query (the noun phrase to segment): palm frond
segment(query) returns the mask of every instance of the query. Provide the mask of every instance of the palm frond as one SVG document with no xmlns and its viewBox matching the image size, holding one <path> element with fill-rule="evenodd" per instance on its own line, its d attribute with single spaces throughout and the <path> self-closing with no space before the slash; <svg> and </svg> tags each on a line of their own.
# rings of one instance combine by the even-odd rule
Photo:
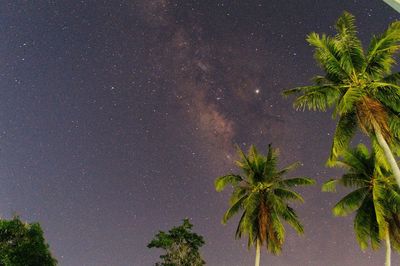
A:
<svg viewBox="0 0 400 266">
<path fill-rule="evenodd" d="M 375 211 L 376 220 L 379 226 L 379 234 L 381 238 L 385 238 L 385 233 L 387 229 L 388 225 L 388 223 L 386 219 L 387 213 L 386 214 L 387 211 L 384 205 L 383 200 L 385 199 L 384 195 L 385 193 L 385 189 L 380 186 L 376 185 L 372 186 L 373 203 Z"/>
<path fill-rule="evenodd" d="M 361 174 L 359 174 L 345 173 L 340 180 L 340 183 L 344 185 L 342 186 L 353 188 L 359 188 L 368 186 L 370 184 L 368 176 Z"/>
<path fill-rule="evenodd" d="M 226 224 L 227 221 L 240 210 L 242 206 L 244 201 L 246 200 L 247 196 L 248 195 L 244 195 L 233 204 L 232 205 L 225 213 L 223 218 L 222 221 L 223 224 Z"/>
<path fill-rule="evenodd" d="M 302 196 L 298 193 L 297 192 L 286 189 L 280 188 L 278 188 L 274 190 L 274 194 L 280 198 L 284 200 L 297 200 L 301 202 L 304 202 L 304 200 Z"/>
<path fill-rule="evenodd" d="M 240 182 L 244 180 L 243 179 L 240 175 L 229 174 L 229 175 L 222 176 L 217 178 L 215 181 L 214 186 L 215 184 L 216 191 L 220 192 L 221 191 L 229 184 L 233 185 L 234 186 Z"/>
<path fill-rule="evenodd" d="M 385 198 L 388 204 L 387 204 L 390 209 L 395 213 L 400 213 L 400 193 L 397 188 L 398 187 L 394 187 L 387 190 L 387 195 Z M 400 230 L 400 227 L 399 228 Z"/>
<path fill-rule="evenodd" d="M 296 110 L 300 110 L 304 111 L 306 109 L 314 111 L 325 111 L 329 108 L 333 106 L 338 100 L 341 92 L 339 88 L 335 86 L 327 85 L 321 85 L 317 86 L 309 86 L 298 88 L 302 95 L 298 96 L 294 101 L 293 105 Z M 290 90 L 283 92 L 287 95 L 293 94 Z"/>
<path fill-rule="evenodd" d="M 356 106 L 355 105 L 360 99 L 362 96 L 366 95 L 366 91 L 362 89 L 359 88 L 361 87 L 350 87 L 341 99 L 338 106 L 339 115 L 343 115 L 352 112 L 354 112 Z"/>
<path fill-rule="evenodd" d="M 248 155 L 249 153 L 249 159 L 252 165 L 255 172 L 259 172 L 260 171 L 263 159 L 262 157 L 258 155 L 258 152 L 255 146 L 253 145 L 251 145 L 249 149 Z"/>
<path fill-rule="evenodd" d="M 254 173 L 253 165 L 250 161 L 248 157 L 242 150 L 239 146 L 240 145 L 235 145 L 236 147 L 237 153 L 239 156 L 241 160 L 237 161 L 236 160 L 236 165 L 244 171 L 246 175 L 248 175 L 252 173 Z"/>
<path fill-rule="evenodd" d="M 336 179 L 331 179 L 329 180 L 322 185 L 322 191 L 325 192 L 336 192 L 337 183 L 338 185 L 339 181 Z"/>
<path fill-rule="evenodd" d="M 323 86 L 323 85 L 327 86 L 331 86 L 333 87 L 337 85 L 337 84 L 334 80 L 330 80 L 329 77 L 325 76 L 322 76 L 318 75 L 311 78 L 312 82 L 318 86 Z"/>
<path fill-rule="evenodd" d="M 340 57 L 340 63 L 343 69 L 348 73 L 359 71 L 363 68 L 365 64 L 365 60 L 361 43 L 357 36 L 357 30 L 355 24 L 355 20 L 354 16 L 347 12 L 344 12 L 342 16 L 338 20 L 336 24 L 336 29 L 338 33 L 335 38 L 335 43 L 339 53 Z"/>
<path fill-rule="evenodd" d="M 400 72 L 396 72 L 394 73 L 388 74 L 388 75 L 382 78 L 382 81 L 387 83 L 399 85 L 400 83 Z"/>
<path fill-rule="evenodd" d="M 354 228 L 356 236 L 357 241 L 361 249 L 364 250 L 369 246 L 369 243 L 371 243 L 371 246 L 374 250 L 378 248 L 380 244 L 379 230 L 379 226 L 376 220 L 375 215 L 375 209 L 373 208 L 373 204 L 371 199 L 366 199 L 357 211 L 356 215 L 354 219 Z"/>
<path fill-rule="evenodd" d="M 295 162 L 289 165 L 277 172 L 278 177 L 279 176 L 282 176 L 296 169 L 301 166 L 301 163 L 299 162 Z"/>
<path fill-rule="evenodd" d="M 352 174 L 361 175 L 363 175 L 369 178 L 373 171 L 374 166 L 369 164 L 369 154 L 365 155 L 361 153 L 360 154 L 361 150 L 355 149 L 351 149 L 353 150 L 346 150 L 342 152 L 341 158 L 340 160 L 350 168 Z M 362 145 L 361 143 L 359 146 Z"/>
<path fill-rule="evenodd" d="M 388 87 L 384 87 L 377 90 L 374 95 L 384 106 L 390 110 L 395 114 L 400 114 L 400 89 L 390 86 L 386 86 Z"/>
<path fill-rule="evenodd" d="M 264 168 L 262 172 L 262 174 L 266 180 L 272 177 L 276 176 L 276 170 L 278 162 L 278 150 L 273 148 L 272 149 L 272 144 L 269 144 L 268 147 L 266 159 Z"/>
<path fill-rule="evenodd" d="M 247 186 L 243 186 L 241 185 L 235 186 L 232 192 L 231 196 L 229 200 L 230 205 L 232 205 L 243 196 L 248 192 L 249 187 L 246 187 L 249 185 L 247 184 L 246 184 Z"/>
<path fill-rule="evenodd" d="M 243 212 L 243 213 L 240 218 L 238 224 L 235 234 L 235 238 L 238 239 L 240 239 L 244 230 L 245 230 L 245 226 L 243 224 L 244 218 L 246 215 L 247 214 L 245 208 Z"/>
<path fill-rule="evenodd" d="M 368 149 L 364 144 L 361 143 L 357 145 L 355 149 L 353 149 L 353 151 L 356 155 L 358 157 L 362 158 L 366 158 L 370 157 L 370 153 Z"/>
<path fill-rule="evenodd" d="M 287 207 L 281 214 L 282 218 L 289 224 L 293 227 L 298 234 L 303 234 L 304 232 L 304 228 L 302 224 L 300 222 L 297 215 L 293 209 L 293 208 L 290 207 L 288 205 Z"/>
<path fill-rule="evenodd" d="M 357 129 L 356 125 L 356 117 L 355 113 L 348 113 L 341 116 L 337 124 L 333 140 L 330 157 L 328 161 L 328 166 L 332 166 L 332 164 L 341 153 L 345 149 L 349 146 L 349 144 Z"/>
<path fill-rule="evenodd" d="M 313 185 L 316 183 L 315 180 L 307 177 L 296 177 L 298 178 L 283 179 L 280 183 L 282 187 L 294 187 L 302 185 Z"/>
<path fill-rule="evenodd" d="M 272 230 L 273 235 L 272 237 L 270 236 L 267 242 L 267 246 L 273 254 L 280 254 L 285 237 L 285 229 L 277 214 L 273 211 L 271 214 L 271 221 L 270 221 L 272 225 L 273 231 Z M 275 241 L 270 241 L 273 240 Z"/>
<path fill-rule="evenodd" d="M 364 198 L 368 192 L 368 187 L 364 187 L 351 192 L 339 201 L 334 207 L 332 211 L 335 216 L 345 216 L 349 214 L 359 208 Z"/>
<path fill-rule="evenodd" d="M 345 69 L 342 68 L 340 61 L 340 55 L 335 43 L 334 39 L 325 35 L 325 34 L 320 35 L 316 33 L 312 33 L 307 36 L 307 42 L 311 45 L 315 47 L 315 51 L 314 56 L 316 60 L 330 77 L 341 80 L 351 77 L 348 75 L 352 73 L 347 73 Z"/>
<path fill-rule="evenodd" d="M 245 200 L 243 203 L 244 204 L 243 208 L 246 210 L 246 214 L 243 218 L 242 223 L 242 227 L 243 225 L 242 231 L 248 234 L 249 240 L 249 244 L 251 245 L 255 243 L 258 237 L 258 230 L 256 225 L 258 225 L 257 218 L 258 220 L 258 209 L 261 197 L 260 198 L 260 193 L 251 193 Z"/>
<path fill-rule="evenodd" d="M 370 88 L 373 90 L 375 90 L 379 89 L 384 90 L 389 88 L 394 89 L 400 89 L 400 86 L 396 84 L 386 82 L 382 81 L 378 81 L 374 80 L 374 81 L 369 83 L 368 86 Z"/>
<path fill-rule="evenodd" d="M 370 75 L 374 77 L 376 76 L 388 74 L 392 67 L 395 62 L 393 55 L 399 50 L 400 34 L 400 22 L 393 22 L 388 28 L 382 35 L 373 37 L 368 49 L 366 59 L 366 66 L 364 71 Z"/>
<path fill-rule="evenodd" d="M 400 117 L 396 115 L 397 116 L 394 115 L 390 116 L 389 115 L 388 125 L 391 132 L 395 137 L 400 138 Z"/>
</svg>

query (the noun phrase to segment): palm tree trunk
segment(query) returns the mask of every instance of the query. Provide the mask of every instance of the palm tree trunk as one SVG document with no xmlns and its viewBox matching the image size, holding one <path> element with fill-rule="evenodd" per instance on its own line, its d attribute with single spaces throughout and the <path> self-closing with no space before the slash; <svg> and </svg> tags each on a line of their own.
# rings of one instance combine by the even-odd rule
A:
<svg viewBox="0 0 400 266">
<path fill-rule="evenodd" d="M 383 150 L 386 158 L 390 166 L 396 181 L 399 187 L 400 187 L 400 170 L 394 157 L 391 151 L 389 146 L 386 141 L 382 135 L 379 131 L 375 131 L 378 142 L 380 146 Z"/>
<path fill-rule="evenodd" d="M 390 266 L 391 264 L 391 247 L 389 231 L 388 227 L 385 234 L 386 248 L 386 257 L 385 266 Z"/>
<path fill-rule="evenodd" d="M 259 266 L 260 264 L 260 255 L 261 245 L 260 240 L 257 240 L 256 247 L 256 253 L 255 266 Z"/>
</svg>

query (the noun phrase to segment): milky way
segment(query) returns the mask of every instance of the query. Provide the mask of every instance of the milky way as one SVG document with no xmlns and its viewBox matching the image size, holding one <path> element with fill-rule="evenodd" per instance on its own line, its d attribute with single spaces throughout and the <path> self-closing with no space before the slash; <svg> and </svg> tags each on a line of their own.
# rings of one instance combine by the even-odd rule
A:
<svg viewBox="0 0 400 266">
<path fill-rule="evenodd" d="M 317 179 L 319 185 L 301 190 L 306 200 L 304 204 L 295 206 L 305 226 L 305 235 L 298 238 L 290 228 L 282 255 L 277 257 L 263 252 L 262 259 L 266 265 L 383 265 L 384 252 L 359 251 L 352 229 L 352 217 L 333 218 L 330 209 L 340 195 L 320 193 L 321 182 L 341 173 L 325 167 L 335 123 L 329 113 L 295 112 L 291 100 L 281 98 L 282 89 L 308 84 L 312 76 L 322 71 L 313 62 L 312 50 L 304 40 L 311 31 L 332 33 L 335 20 L 345 9 L 356 16 L 360 36 L 365 46 L 372 34 L 381 32 L 399 15 L 382 1 L 374 0 L 310 1 L 208 1 L 138 0 L 129 1 L 1 1 L 0 6 L 0 209 L 0 214 L 7 218 L 17 212 L 24 220 L 41 222 L 54 254 L 62 265 L 129 265 L 142 266 L 153 265 L 158 259 L 159 251 L 146 249 L 146 245 L 158 230 L 167 230 L 188 216 L 194 225 L 194 230 L 205 237 L 206 244 L 202 251 L 208 265 L 217 266 L 253 265 L 254 250 L 247 251 L 246 240 L 234 240 L 237 217 L 224 226 L 219 222 L 228 205 L 229 191 L 216 193 L 213 184 L 215 177 L 234 171 L 235 143 L 245 149 L 254 143 L 264 152 L 269 142 L 279 148 L 282 165 L 299 160 L 304 164 L 296 173 Z M 400 263 L 394 254 L 393 264 Z"/>
</svg>

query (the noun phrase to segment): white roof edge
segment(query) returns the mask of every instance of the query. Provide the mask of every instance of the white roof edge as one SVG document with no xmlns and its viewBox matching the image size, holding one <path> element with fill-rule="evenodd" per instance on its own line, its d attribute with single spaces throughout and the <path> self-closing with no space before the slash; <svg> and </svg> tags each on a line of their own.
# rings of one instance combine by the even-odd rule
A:
<svg viewBox="0 0 400 266">
<path fill-rule="evenodd" d="M 398 12 L 400 13 L 400 0 L 382 0 L 388 4 Z"/>
</svg>

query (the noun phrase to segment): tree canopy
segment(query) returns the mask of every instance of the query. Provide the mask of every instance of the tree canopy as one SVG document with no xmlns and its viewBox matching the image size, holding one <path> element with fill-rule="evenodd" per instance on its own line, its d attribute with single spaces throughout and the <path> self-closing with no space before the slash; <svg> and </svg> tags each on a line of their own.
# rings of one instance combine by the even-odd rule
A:
<svg viewBox="0 0 400 266">
<path fill-rule="evenodd" d="M 313 78 L 313 85 L 294 88 L 285 91 L 284 95 L 295 95 L 294 108 L 302 110 L 307 109 L 325 111 L 332 107 L 334 118 L 339 117 L 333 140 L 329 164 L 339 156 L 342 151 L 346 149 L 358 128 L 369 136 L 377 153 L 377 158 L 381 164 L 389 164 L 399 186 L 400 186 L 400 170 L 393 155 L 400 155 L 400 72 L 391 72 L 396 62 L 395 57 L 400 48 L 400 22 L 394 22 L 390 24 L 386 31 L 379 35 L 373 36 L 366 50 L 357 35 L 354 16 L 345 11 L 337 21 L 335 27 L 337 33 L 333 37 L 325 34 L 312 33 L 308 35 L 307 40 L 314 49 L 314 56 L 317 63 L 324 71 L 324 75 L 318 75 Z"/>
<path fill-rule="evenodd" d="M 162 261 L 155 264 L 157 266 L 198 266 L 205 265 L 205 261 L 201 257 L 199 250 L 205 243 L 203 237 L 191 231 L 193 226 L 188 219 L 184 219 L 182 225 L 173 228 L 167 232 L 159 231 L 147 246 L 149 248 L 159 248 L 163 249 L 167 252 L 159 257 Z"/>
<path fill-rule="evenodd" d="M 0 220 L 0 266 L 53 266 L 57 265 L 57 261 L 53 258 L 49 249 L 49 245 L 45 241 L 42 229 L 38 223 L 25 223 L 20 220 L 19 217 L 15 217 L 10 220 Z"/>
<path fill-rule="evenodd" d="M 285 221 L 296 230 L 299 234 L 303 234 L 303 228 L 294 209 L 287 204 L 291 201 L 303 202 L 302 196 L 298 193 L 292 190 L 292 188 L 303 185 L 310 185 L 316 183 L 312 179 L 305 177 L 290 178 L 290 179 L 285 178 L 286 174 L 300 165 L 298 162 L 292 164 L 282 169 L 278 169 L 278 150 L 269 145 L 266 156 L 259 154 L 255 146 L 251 146 L 247 155 L 238 147 L 238 152 L 240 156 L 240 160 L 236 162 L 238 166 L 242 171 L 243 175 L 235 174 L 230 174 L 220 177 L 215 180 L 215 187 L 217 191 L 221 191 L 229 184 L 233 186 L 233 192 L 230 201 L 230 207 L 226 212 L 223 218 L 223 223 L 225 223 L 234 215 L 239 212 L 242 212 L 236 232 L 236 237 L 239 238 L 244 234 L 248 234 L 248 246 L 256 245 L 256 265 L 259 265 L 260 246 L 265 244 L 268 250 L 275 254 L 280 253 L 285 237 L 285 230 L 282 222 Z"/>
<path fill-rule="evenodd" d="M 336 186 L 341 185 L 345 187 L 353 189 L 350 193 L 343 197 L 333 208 L 333 214 L 336 216 L 345 216 L 355 212 L 354 223 L 354 229 L 357 241 L 362 249 L 366 249 L 369 243 L 374 250 L 381 246 L 381 240 L 385 240 L 387 252 L 386 265 L 390 265 L 390 251 L 392 247 L 398 252 L 400 245 L 400 218 L 399 214 L 400 206 L 400 191 L 389 169 L 377 164 L 375 151 L 370 153 L 365 145 L 359 144 L 356 148 L 345 151 L 340 158 L 333 162 L 336 166 L 347 169 L 340 179 L 333 179 L 325 183 L 322 187 L 323 191 L 336 191 Z"/>
</svg>

